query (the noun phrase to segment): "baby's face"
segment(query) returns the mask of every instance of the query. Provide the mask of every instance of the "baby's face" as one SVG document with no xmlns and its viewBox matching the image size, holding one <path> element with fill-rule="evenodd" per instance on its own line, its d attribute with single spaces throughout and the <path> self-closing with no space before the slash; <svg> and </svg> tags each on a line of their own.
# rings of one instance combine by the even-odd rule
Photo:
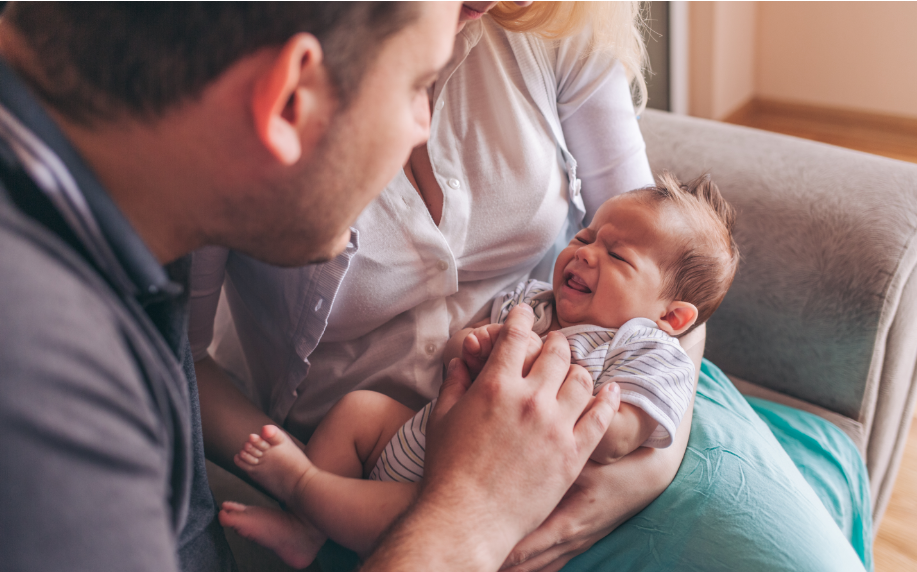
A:
<svg viewBox="0 0 917 572">
<path fill-rule="evenodd" d="M 665 315 L 668 303 L 660 298 L 663 285 L 662 264 L 668 251 L 674 247 L 674 234 L 671 229 L 673 216 L 666 216 L 665 209 L 658 209 L 634 194 L 624 194 L 605 202 L 600 208 L 588 228 L 581 230 L 557 258 L 553 278 L 553 284 L 558 320 L 562 327 L 585 324 L 597 325 L 608 328 L 618 328 L 630 319 L 641 317 L 657 321 Z"/>
</svg>

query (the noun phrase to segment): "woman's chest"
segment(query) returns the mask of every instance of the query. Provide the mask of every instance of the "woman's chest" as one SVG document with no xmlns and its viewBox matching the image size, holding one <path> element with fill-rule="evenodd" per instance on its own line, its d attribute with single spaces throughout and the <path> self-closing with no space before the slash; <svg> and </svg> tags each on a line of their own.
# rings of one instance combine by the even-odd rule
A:
<svg viewBox="0 0 917 572">
<path fill-rule="evenodd" d="M 440 233 L 456 260 L 459 270 L 478 272 L 494 268 L 520 256 L 533 255 L 553 240 L 566 214 L 566 174 L 549 124 L 531 97 L 510 48 L 497 37 L 485 36 L 434 92 L 431 135 L 426 147 L 432 179 L 442 193 L 442 215 L 438 223 L 433 217 L 418 217 L 414 224 L 432 224 Z"/>
<path fill-rule="evenodd" d="M 362 245 L 346 276 L 329 323 L 329 334 L 346 320 L 348 335 L 373 328 L 431 298 L 452 296 L 461 285 L 497 277 L 535 266 L 562 229 L 567 215 L 566 175 L 549 125 L 530 97 L 508 46 L 494 46 L 482 41 L 434 92 L 431 135 L 427 148 L 432 177 L 442 194 L 442 215 L 437 225 L 423 199 L 405 175 L 401 172 L 356 222 Z"/>
</svg>

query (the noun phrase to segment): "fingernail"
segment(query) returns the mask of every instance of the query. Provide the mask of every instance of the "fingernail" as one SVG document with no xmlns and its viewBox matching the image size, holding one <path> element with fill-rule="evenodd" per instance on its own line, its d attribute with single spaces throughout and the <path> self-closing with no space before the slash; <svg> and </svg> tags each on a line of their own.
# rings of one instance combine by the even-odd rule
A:
<svg viewBox="0 0 917 572">
<path fill-rule="evenodd" d="M 519 311 L 521 312 L 533 314 L 533 309 L 527 304 L 518 304 L 511 311 Z"/>
<path fill-rule="evenodd" d="M 606 385 L 603 389 L 609 393 L 613 403 L 615 403 L 616 409 L 620 403 L 621 395 L 621 389 L 619 385 L 614 382 L 609 383 L 611 384 Z"/>
<path fill-rule="evenodd" d="M 447 367 L 447 376 L 451 375 L 455 370 L 457 366 L 459 359 L 460 358 L 453 358 L 449 363 Z"/>
<path fill-rule="evenodd" d="M 478 341 L 478 348 L 472 352 L 469 352 L 474 355 L 478 355 L 480 353 L 481 349 L 481 345 L 479 339 Z M 474 337 L 477 341 L 477 336 L 474 336 L 474 334 L 469 334 L 468 338 Z"/>
</svg>

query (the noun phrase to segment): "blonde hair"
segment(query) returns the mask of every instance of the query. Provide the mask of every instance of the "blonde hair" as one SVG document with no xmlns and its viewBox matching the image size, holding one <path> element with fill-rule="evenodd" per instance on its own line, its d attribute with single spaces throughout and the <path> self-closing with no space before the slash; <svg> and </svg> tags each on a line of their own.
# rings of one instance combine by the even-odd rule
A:
<svg viewBox="0 0 917 572">
<path fill-rule="evenodd" d="M 635 1 L 609 2 L 557 2 L 541 1 L 522 8 L 513 2 L 501 1 L 487 13 L 496 23 L 508 31 L 530 33 L 548 40 L 557 40 L 577 34 L 589 24 L 592 28 L 591 52 L 610 52 L 627 70 L 636 102 L 635 107 L 638 115 L 645 109 L 647 101 L 647 89 L 643 74 L 647 59 L 645 44 L 641 32 L 645 25 L 640 2 Z"/>
</svg>

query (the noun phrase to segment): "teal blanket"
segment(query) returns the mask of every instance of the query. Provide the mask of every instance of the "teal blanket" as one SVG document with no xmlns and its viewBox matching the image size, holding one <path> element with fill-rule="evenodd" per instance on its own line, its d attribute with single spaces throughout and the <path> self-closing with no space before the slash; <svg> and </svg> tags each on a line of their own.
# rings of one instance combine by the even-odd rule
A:
<svg viewBox="0 0 917 572">
<path fill-rule="evenodd" d="M 775 572 L 784 570 L 838 572 L 872 570 L 870 501 L 866 468 L 851 440 L 834 425 L 814 415 L 758 399 L 745 399 L 717 367 L 705 359 L 701 371 L 688 450 L 672 485 L 648 507 L 563 569 L 568 572 L 603 571 L 712 571 Z"/>
<path fill-rule="evenodd" d="M 872 571 L 870 499 L 866 469 L 851 440 L 834 425 L 814 415 L 759 399 L 745 399 L 717 367 L 704 359 L 699 382 L 688 449 L 674 482 L 649 506 L 565 567 L 565 572 L 632 571 L 762 572 L 793 571 L 855 572 Z M 328 543 L 319 557 L 325 572 L 353 569 L 356 556 Z"/>
</svg>

